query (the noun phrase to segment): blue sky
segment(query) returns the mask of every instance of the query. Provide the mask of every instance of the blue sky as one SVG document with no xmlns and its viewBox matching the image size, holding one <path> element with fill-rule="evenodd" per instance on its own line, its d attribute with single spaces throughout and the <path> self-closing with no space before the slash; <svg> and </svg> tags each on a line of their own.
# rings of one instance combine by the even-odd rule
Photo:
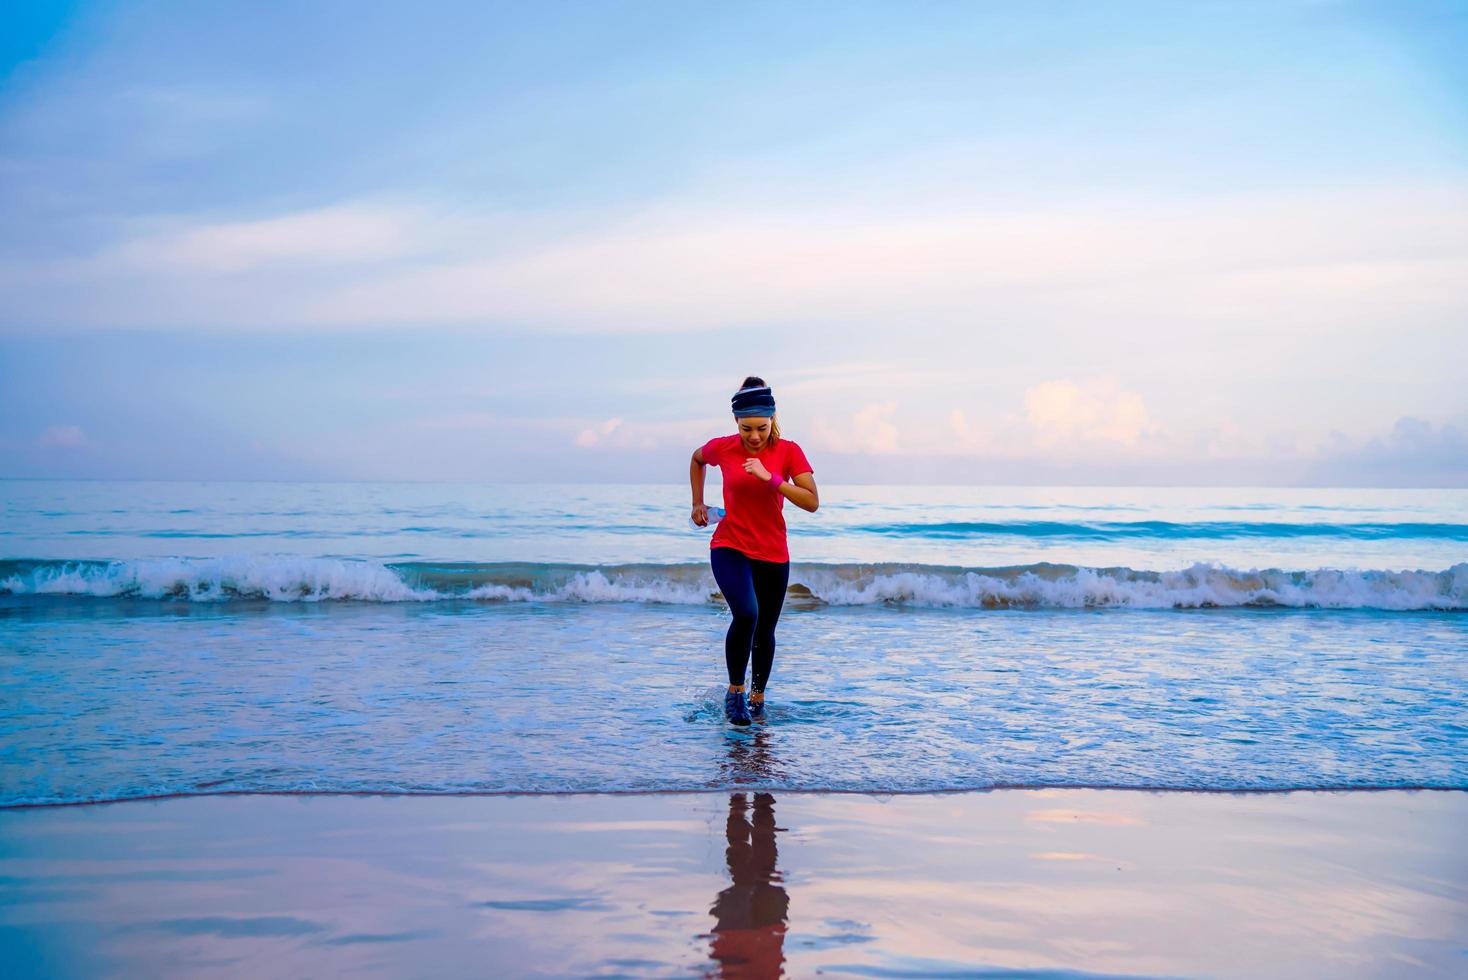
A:
<svg viewBox="0 0 1468 980">
<path fill-rule="evenodd" d="M 806 4 L 21 4 L 0 19 L 0 476 L 681 481 L 692 447 L 732 428 L 726 400 L 746 373 L 772 382 L 784 427 L 827 481 L 1468 485 L 1468 69 L 1468 6 L 1443 3 Z"/>
</svg>

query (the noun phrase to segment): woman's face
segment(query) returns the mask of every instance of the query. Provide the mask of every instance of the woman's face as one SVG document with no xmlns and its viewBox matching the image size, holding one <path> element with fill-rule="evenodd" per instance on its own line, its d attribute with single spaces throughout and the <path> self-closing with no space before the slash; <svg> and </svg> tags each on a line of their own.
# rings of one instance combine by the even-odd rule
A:
<svg viewBox="0 0 1468 980">
<path fill-rule="evenodd" d="M 735 418 L 743 443 L 750 451 L 757 451 L 767 444 L 771 430 L 771 417 L 748 416 Z"/>
</svg>

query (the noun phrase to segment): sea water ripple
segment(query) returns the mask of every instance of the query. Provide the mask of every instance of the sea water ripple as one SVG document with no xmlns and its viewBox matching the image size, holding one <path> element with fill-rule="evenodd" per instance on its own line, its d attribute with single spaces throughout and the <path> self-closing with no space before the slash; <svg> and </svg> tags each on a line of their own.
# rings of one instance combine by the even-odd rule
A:
<svg viewBox="0 0 1468 980">
<path fill-rule="evenodd" d="M 1369 787 L 1468 788 L 1468 620 L 1458 614 L 1303 610 L 1099 611 L 1002 611 L 979 617 L 956 609 L 913 609 L 899 616 L 869 606 L 789 611 L 781 619 L 768 722 L 735 730 L 722 719 L 722 640 L 728 617 L 717 609 L 642 604 L 326 603 L 199 604 L 103 599 L 87 602 L 0 601 L 0 671 L 9 708 L 0 724 L 0 806 L 211 792 L 617 792 L 732 788 L 882 792 L 978 789 L 1007 785 L 1256 790 Z"/>
<path fill-rule="evenodd" d="M 729 616 L 707 564 L 708 532 L 689 529 L 687 486 L 493 486 L 458 484 L 222 484 L 0 480 L 0 807 L 217 792 L 604 792 L 760 788 L 885 793 L 1026 785 L 1231 790 L 1394 787 L 1468 788 L 1468 493 L 1447 491 L 1083 488 L 825 487 L 817 514 L 787 506 L 792 562 L 765 724 L 737 731 L 722 719 L 723 647 Z"/>
</svg>

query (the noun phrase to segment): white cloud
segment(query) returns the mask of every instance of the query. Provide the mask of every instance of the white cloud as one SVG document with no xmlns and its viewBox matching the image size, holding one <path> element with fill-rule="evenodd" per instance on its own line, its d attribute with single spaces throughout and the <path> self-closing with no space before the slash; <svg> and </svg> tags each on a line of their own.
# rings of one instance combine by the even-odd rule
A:
<svg viewBox="0 0 1468 980">
<path fill-rule="evenodd" d="M 54 424 L 47 427 L 37 438 L 37 443 L 40 447 L 69 449 L 85 447 L 90 442 L 81 427 L 73 424 Z"/>
<path fill-rule="evenodd" d="M 733 430 L 728 417 L 690 417 L 671 420 L 627 420 L 619 418 L 610 419 L 596 425 L 586 426 L 583 420 L 574 420 L 574 424 L 579 430 L 574 443 L 584 448 L 650 451 L 688 454 L 712 436 L 726 434 Z"/>
<path fill-rule="evenodd" d="M 835 391 L 861 390 L 879 386 L 887 388 L 914 388 L 934 382 L 954 381 L 964 376 L 962 372 L 950 367 L 919 368 L 894 364 L 890 361 L 861 361 L 830 364 L 809 368 L 795 368 L 785 372 L 778 380 L 773 377 L 767 378 L 774 387 L 777 398 L 786 395 L 806 396 L 825 395 Z"/>
<path fill-rule="evenodd" d="M 811 428 L 813 435 L 810 444 L 812 448 L 845 453 L 874 454 L 891 454 L 899 451 L 899 435 L 897 427 L 892 418 L 898 406 L 896 399 L 866 405 L 838 423 L 832 423 L 824 415 L 815 416 Z"/>
<path fill-rule="evenodd" d="M 671 332 L 773 322 L 848 329 L 1012 324 L 1045 329 L 1115 330 L 1140 343 L 1176 342 L 1190 326 L 1221 325 L 1235 341 L 1275 338 L 1285 328 L 1341 335 L 1414 318 L 1452 318 L 1466 312 L 1460 283 L 1468 276 L 1468 186 L 1446 185 L 1237 194 L 1193 199 L 1109 199 L 1049 208 L 935 201 L 876 210 L 859 202 L 763 208 L 760 201 L 715 207 L 700 197 L 665 200 L 636 213 L 452 214 L 441 208 L 362 200 L 238 221 L 149 229 L 93 258 L 0 267 L 0 300 L 26 315 L 11 320 L 105 325 L 354 327 L 399 324 L 529 324 L 565 332 Z M 330 269 L 331 275 L 301 276 L 302 265 Z"/>
<path fill-rule="evenodd" d="M 422 244 L 424 217 L 413 210 L 365 204 L 344 204 L 252 220 L 205 224 L 173 229 L 130 241 L 99 260 L 103 266 L 113 263 L 138 270 L 162 268 L 170 273 L 234 274 L 279 264 L 316 265 L 371 263 L 406 254 Z"/>
<path fill-rule="evenodd" d="M 1141 394 L 1123 387 L 1113 376 L 1086 379 L 1051 379 L 1026 386 L 1010 406 L 998 404 L 980 410 L 970 405 L 953 405 L 945 411 L 924 403 L 921 387 L 910 393 L 908 403 L 911 416 L 901 420 L 904 454 L 1016 460 L 1055 460 L 1154 456 L 1168 451 L 1186 449 L 1185 442 L 1151 415 Z M 827 426 L 823 432 L 831 449 L 856 444 L 850 433 L 873 427 L 869 416 L 840 430 Z M 899 423 L 888 411 L 882 420 L 895 430 Z"/>
<path fill-rule="evenodd" d="M 756 208 L 719 209 L 688 202 L 666 202 L 632 218 L 609 222 L 520 253 L 423 265 L 325 292 L 301 315 L 319 322 L 533 320 L 575 330 L 669 330 L 792 319 L 856 323 L 990 320 L 1027 310 L 1044 315 L 1158 316 L 1321 324 L 1357 314 L 1363 302 L 1394 308 L 1462 308 L 1455 282 L 1468 273 L 1468 222 L 1443 216 L 1468 213 L 1468 191 L 1457 187 L 1416 191 L 1353 188 L 1333 194 L 1262 195 L 1182 202 L 1116 202 L 1051 209 L 947 208 L 876 212 L 857 207 L 762 212 Z"/>
<path fill-rule="evenodd" d="M 425 433 L 475 432 L 494 437 L 505 445 L 526 448 L 536 445 L 562 445 L 561 437 L 568 438 L 572 445 L 585 449 L 685 450 L 690 452 L 713 434 L 721 434 L 727 420 L 710 417 L 692 417 L 669 421 L 645 420 L 630 421 L 621 417 L 613 417 L 594 422 L 575 416 L 510 416 L 486 412 L 466 411 L 414 418 L 371 430 L 385 433 L 390 431 L 409 438 L 423 439 Z"/>
<path fill-rule="evenodd" d="M 578 433 L 574 441 L 577 446 L 587 448 L 599 445 L 622 425 L 622 418 L 611 418 L 596 426 L 584 429 Z"/>
<path fill-rule="evenodd" d="M 1242 426 L 1229 417 L 1218 418 L 1206 431 L 1198 433 L 1192 445 L 1200 447 L 1202 456 L 1213 459 L 1261 457 L 1272 454 L 1287 456 L 1292 454 L 1293 449 L 1271 444 L 1270 434 L 1251 427 Z"/>
<path fill-rule="evenodd" d="M 991 422 L 972 417 L 970 413 L 959 407 L 953 407 L 946 416 L 947 429 L 935 428 L 933 432 L 933 444 L 923 448 L 935 453 L 945 455 L 982 455 L 1000 451 L 1017 452 L 1014 433 L 1021 427 L 1018 418 L 1012 413 L 1005 412 Z M 1000 432 L 1009 433 L 1008 440 L 1000 439 Z"/>
<path fill-rule="evenodd" d="M 1142 397 L 1135 392 L 1121 389 L 1112 378 L 1082 384 L 1068 380 L 1047 381 L 1029 388 L 1024 395 L 1026 417 L 1036 444 L 1043 449 L 1060 446 L 1077 447 L 1099 444 L 1117 444 L 1136 450 L 1146 437 L 1158 434 L 1160 426 L 1149 417 Z"/>
</svg>

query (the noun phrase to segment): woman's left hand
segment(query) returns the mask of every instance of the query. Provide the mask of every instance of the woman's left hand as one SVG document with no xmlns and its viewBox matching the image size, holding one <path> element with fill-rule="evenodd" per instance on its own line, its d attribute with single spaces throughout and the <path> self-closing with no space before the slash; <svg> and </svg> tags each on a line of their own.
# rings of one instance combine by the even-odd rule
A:
<svg viewBox="0 0 1468 980">
<path fill-rule="evenodd" d="M 746 472 L 754 476 L 763 481 L 767 481 L 771 478 L 771 474 L 759 460 L 754 458 L 747 458 L 743 464 Z"/>
</svg>

